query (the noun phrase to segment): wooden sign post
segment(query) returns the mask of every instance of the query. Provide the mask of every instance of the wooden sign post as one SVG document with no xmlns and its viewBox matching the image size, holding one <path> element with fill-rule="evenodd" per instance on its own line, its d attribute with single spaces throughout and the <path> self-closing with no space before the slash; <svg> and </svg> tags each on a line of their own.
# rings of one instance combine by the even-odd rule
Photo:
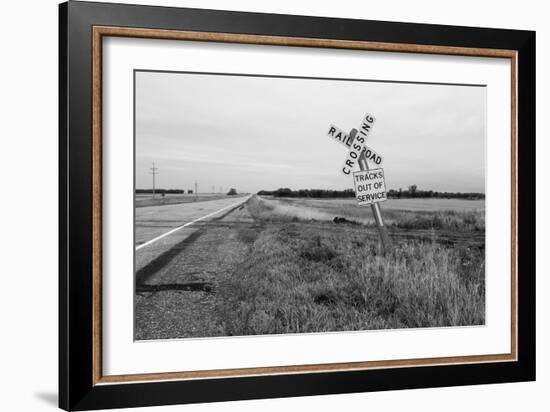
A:
<svg viewBox="0 0 550 412">
<path fill-rule="evenodd" d="M 379 203 L 374 201 L 371 205 L 371 209 L 378 229 L 381 241 L 383 254 L 385 255 L 391 251 L 391 240 L 388 233 L 384 223 Z M 368 171 L 369 169 L 368 163 L 365 156 L 365 152 L 362 152 L 359 161 L 359 167 L 361 171 Z M 357 133 L 357 129 L 352 129 L 350 133 L 350 138 L 352 141 Z"/>
<path fill-rule="evenodd" d="M 381 240 L 382 252 L 385 255 L 391 251 L 392 245 L 388 232 L 383 220 L 379 202 L 383 201 L 387 199 L 384 177 L 384 171 L 379 167 L 383 160 L 382 156 L 377 153 L 372 149 L 366 146 L 366 139 L 369 135 L 375 122 L 375 117 L 367 113 L 362 123 L 360 139 L 355 140 L 359 131 L 353 128 L 349 134 L 335 126 L 331 124 L 327 135 L 350 149 L 341 172 L 344 174 L 353 176 L 357 200 L 359 205 L 365 205 L 370 204 L 371 208 Z M 369 160 L 376 165 L 377 169 L 369 169 Z M 360 171 L 353 172 L 354 166 L 358 164 Z"/>
</svg>

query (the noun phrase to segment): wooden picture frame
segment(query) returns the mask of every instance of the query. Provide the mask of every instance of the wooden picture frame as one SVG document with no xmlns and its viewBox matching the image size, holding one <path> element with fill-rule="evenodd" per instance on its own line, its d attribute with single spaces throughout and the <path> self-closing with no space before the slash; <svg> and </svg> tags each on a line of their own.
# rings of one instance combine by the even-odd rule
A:
<svg viewBox="0 0 550 412">
<path fill-rule="evenodd" d="M 60 127 L 59 160 L 60 209 L 59 290 L 59 406 L 66 410 L 81 410 L 327 394 L 535 380 L 535 32 L 523 31 L 370 21 L 97 3 L 69 2 L 60 5 L 59 46 Z M 503 58 L 511 61 L 512 104 L 510 109 L 512 190 L 510 223 L 512 228 L 511 317 L 511 353 L 501 354 L 302 365 L 295 365 L 106 376 L 102 372 L 102 182 L 107 178 L 102 172 L 102 41 L 106 36 L 285 46 Z"/>
</svg>

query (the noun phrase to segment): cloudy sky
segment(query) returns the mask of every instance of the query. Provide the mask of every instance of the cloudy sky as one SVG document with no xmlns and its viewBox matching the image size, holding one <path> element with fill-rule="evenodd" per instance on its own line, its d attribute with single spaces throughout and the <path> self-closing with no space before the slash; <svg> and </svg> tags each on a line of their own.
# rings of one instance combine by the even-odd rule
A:
<svg viewBox="0 0 550 412">
<path fill-rule="evenodd" d="M 474 86 L 435 85 L 342 80 L 306 79 L 173 73 L 136 72 L 136 188 L 152 188 L 152 177 L 149 172 L 152 162 L 158 167 L 157 188 L 192 189 L 197 180 L 200 193 L 234 187 L 240 192 L 256 192 L 262 189 L 272 190 L 280 187 L 340 189 L 353 187 L 353 179 L 340 173 L 347 148 L 326 136 L 331 123 L 345 130 L 357 128 L 366 112 L 373 113 L 377 120 L 367 144 L 383 156 L 387 188 L 405 188 L 415 183 L 422 190 L 485 192 L 485 87 Z"/>
</svg>

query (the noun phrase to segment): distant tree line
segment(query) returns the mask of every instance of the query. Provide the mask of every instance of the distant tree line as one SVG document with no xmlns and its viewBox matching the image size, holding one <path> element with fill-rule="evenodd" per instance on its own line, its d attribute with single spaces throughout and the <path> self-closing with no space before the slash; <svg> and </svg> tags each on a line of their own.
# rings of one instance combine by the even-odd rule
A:
<svg viewBox="0 0 550 412">
<path fill-rule="evenodd" d="M 390 189 L 387 193 L 388 198 L 457 198 L 474 200 L 479 199 L 485 199 L 485 193 L 467 192 L 444 192 L 429 190 L 419 190 L 416 185 L 411 185 L 408 189 L 404 190 L 400 188 L 398 190 Z M 344 198 L 355 197 L 355 193 L 353 189 L 337 190 L 315 189 L 306 189 L 292 190 L 289 188 L 281 188 L 272 191 L 266 190 L 262 190 L 257 193 L 259 195 L 270 195 L 276 197 L 306 197 L 315 198 Z"/>
<path fill-rule="evenodd" d="M 269 195 L 277 197 L 300 197 L 323 198 L 335 198 L 354 197 L 355 193 L 353 189 L 337 190 L 313 189 L 306 189 L 292 190 L 288 188 L 280 188 L 273 191 L 262 190 L 258 192 L 258 195 Z"/>
<path fill-rule="evenodd" d="M 184 194 L 186 190 L 180 189 L 155 189 L 155 193 L 158 194 Z M 136 194 L 151 194 L 153 193 L 153 189 L 136 189 Z"/>
<path fill-rule="evenodd" d="M 422 190 L 418 189 L 417 185 L 411 185 L 408 189 L 404 190 L 400 187 L 398 190 L 390 189 L 387 193 L 388 198 L 455 198 L 475 200 L 480 199 L 485 199 L 485 193 L 469 192 L 444 192 L 429 190 Z"/>
</svg>

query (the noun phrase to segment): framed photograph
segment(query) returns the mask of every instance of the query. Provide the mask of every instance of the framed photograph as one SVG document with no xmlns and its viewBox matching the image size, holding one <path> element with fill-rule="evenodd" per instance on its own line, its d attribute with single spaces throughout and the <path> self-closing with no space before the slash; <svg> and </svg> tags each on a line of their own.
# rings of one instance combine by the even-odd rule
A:
<svg viewBox="0 0 550 412">
<path fill-rule="evenodd" d="M 535 32 L 524 31 L 82 2 L 60 4 L 60 272 L 59 276 L 60 408 L 81 410 L 535 380 Z"/>
</svg>

